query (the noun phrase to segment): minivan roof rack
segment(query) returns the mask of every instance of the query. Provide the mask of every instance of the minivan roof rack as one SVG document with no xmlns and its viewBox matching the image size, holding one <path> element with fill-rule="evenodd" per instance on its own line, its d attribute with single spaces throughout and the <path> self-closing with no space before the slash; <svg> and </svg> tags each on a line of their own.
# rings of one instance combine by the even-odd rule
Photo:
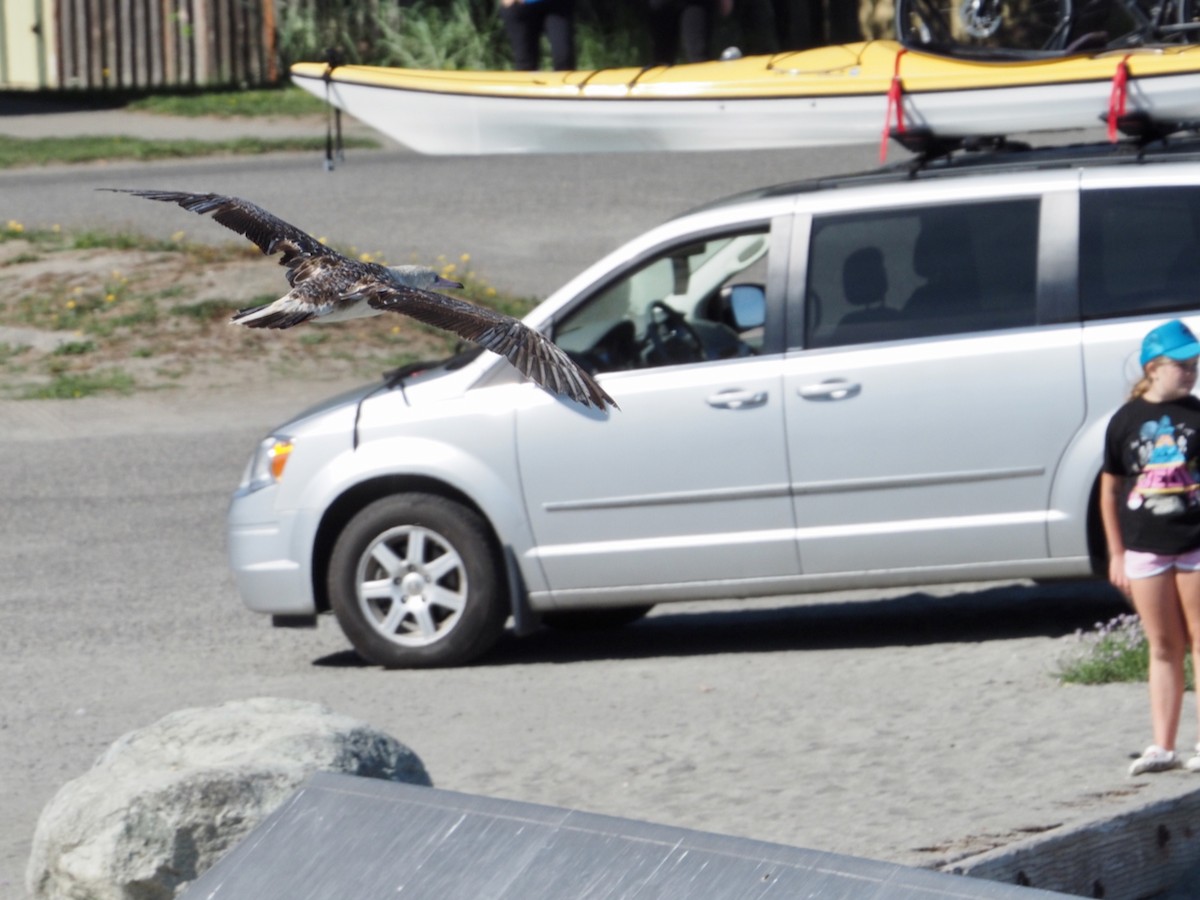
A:
<svg viewBox="0 0 1200 900">
<path fill-rule="evenodd" d="M 947 158 L 958 152 L 977 153 L 1005 153 L 1023 151 L 1031 149 L 1030 145 L 1023 141 L 1016 141 L 1002 135 L 959 137 L 939 135 L 928 128 L 908 128 L 902 131 L 892 128 L 889 137 L 915 156 L 908 162 L 922 165 L 937 159 Z"/>
<path fill-rule="evenodd" d="M 940 135 L 926 128 L 891 129 L 889 136 L 912 154 L 914 158 L 907 161 L 910 166 L 919 169 L 934 161 L 946 160 L 946 164 L 953 165 L 966 155 L 988 155 L 988 163 L 1003 165 L 1013 160 L 1010 154 L 1030 152 L 1038 156 L 1056 155 L 1066 150 L 1075 155 L 1084 147 L 1089 157 L 1109 161 L 1113 155 L 1144 150 L 1160 144 L 1165 148 L 1171 139 L 1187 140 L 1195 137 L 1200 130 L 1200 121 L 1167 121 L 1153 118 L 1142 111 L 1120 115 L 1115 128 L 1125 137 L 1121 141 L 1035 147 L 1023 140 L 1015 140 L 1005 135 L 961 137 Z"/>
<path fill-rule="evenodd" d="M 910 128 L 907 147 L 915 156 L 869 170 L 830 176 L 821 176 L 759 188 L 704 204 L 697 209 L 714 208 L 752 199 L 928 178 L 956 177 L 995 172 L 1152 163 L 1173 160 L 1200 161 L 1200 123 L 1180 123 L 1168 129 L 1156 122 L 1150 127 L 1131 116 L 1121 123 L 1132 133 L 1120 141 L 1095 140 L 1076 143 L 1032 146 L 1024 141 L 1005 136 L 958 138 L 925 134 Z M 1132 136 L 1143 125 L 1144 129 L 1139 136 Z"/>
</svg>

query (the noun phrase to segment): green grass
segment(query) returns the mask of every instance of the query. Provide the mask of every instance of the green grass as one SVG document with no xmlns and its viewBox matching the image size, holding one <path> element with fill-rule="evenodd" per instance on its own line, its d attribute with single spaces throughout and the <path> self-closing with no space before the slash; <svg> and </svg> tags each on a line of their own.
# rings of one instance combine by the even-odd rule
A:
<svg viewBox="0 0 1200 900">
<path fill-rule="evenodd" d="M 0 365 L 8 365 L 15 359 L 23 354 L 26 354 L 30 349 L 28 345 L 15 345 L 8 343 L 0 343 Z"/>
<path fill-rule="evenodd" d="M 1135 614 L 1124 614 L 1104 623 L 1097 623 L 1093 631 L 1087 632 L 1081 631 L 1076 634 L 1077 643 L 1061 662 L 1058 676 L 1062 682 L 1080 684 L 1103 684 L 1123 682 L 1144 682 L 1148 679 L 1149 647 L 1139 619 Z M 1185 664 L 1188 690 L 1193 689 L 1194 679 L 1191 661 L 1189 657 Z"/>
<path fill-rule="evenodd" d="M 172 315 L 188 317 L 198 322 L 210 322 L 227 319 L 234 312 L 244 305 L 232 301 L 211 299 L 177 306 L 171 310 Z"/>
<path fill-rule="evenodd" d="M 149 161 L 223 155 L 257 155 L 279 152 L 325 152 L 325 136 L 315 135 L 311 138 L 286 138 L 265 140 L 253 137 L 212 141 L 187 139 L 177 140 L 151 140 L 120 136 L 23 139 L 0 135 L 0 169 L 61 164 L 75 164 L 114 160 Z M 347 148 L 375 148 L 379 146 L 375 140 L 349 137 L 343 141 Z"/>
<path fill-rule="evenodd" d="M 232 91 L 170 93 L 146 96 L 132 101 L 127 105 L 128 109 L 158 114 L 185 117 L 257 118 L 284 117 L 304 117 L 324 114 L 326 107 L 323 102 L 300 88 L 288 86 L 276 89 L 252 89 Z"/>
<path fill-rule="evenodd" d="M 423 69 L 510 70 L 513 56 L 494 0 L 417 0 L 410 4 L 365 4 L 339 0 L 328 0 L 315 15 L 311 6 L 287 3 L 279 7 L 279 48 L 285 62 L 325 60 L 327 47 L 339 47 L 347 62 Z M 641 65 L 647 61 L 648 40 L 644 15 L 638 3 L 577 3 L 575 33 L 578 68 L 585 69 Z M 543 52 L 543 65 L 549 65 L 549 53 Z"/>
<path fill-rule="evenodd" d="M 270 265 L 254 247 L 243 241 L 214 246 L 188 243 L 182 232 L 168 240 L 117 232 L 25 229 L 19 221 L 0 222 L 0 241 L 26 241 L 36 248 L 38 258 L 4 268 L 9 290 L 8 300 L 0 306 L 0 325 L 32 328 L 61 337 L 56 349 L 0 343 L 0 397 L 73 399 L 99 393 L 129 393 L 156 389 L 202 370 L 218 371 L 231 361 L 255 361 L 263 371 L 311 374 L 317 362 L 320 369 L 368 378 L 416 359 L 433 359 L 452 353 L 454 337 L 400 315 L 270 335 L 251 329 L 223 327 L 233 309 L 270 303 L 278 294 L 240 294 L 240 271 Z M 469 253 L 453 258 L 439 257 L 432 265 L 466 287 L 455 295 L 520 317 L 535 301 L 498 291 L 471 268 Z M 341 248 L 348 255 L 387 264 L 379 255 Z M 89 268 L 77 270 L 68 260 L 77 258 Z M 96 256 L 104 257 L 103 267 L 96 272 Z M 22 273 L 22 267 L 33 264 L 34 273 Z"/>
<path fill-rule="evenodd" d="M 126 372 L 119 370 L 107 370 L 102 372 L 88 373 L 59 373 L 47 384 L 26 388 L 20 395 L 25 399 L 77 399 L 100 393 L 130 394 L 135 388 L 134 379 Z"/>
<path fill-rule="evenodd" d="M 96 349 L 96 344 L 92 341 L 72 341 L 59 345 L 53 352 L 54 355 L 63 356 L 79 356 L 94 352 Z"/>
<path fill-rule="evenodd" d="M 174 240 L 151 239 L 133 232 L 115 232 L 92 230 L 85 230 L 70 238 L 68 246 L 72 249 L 84 250 L 91 249 L 162 251 L 176 251 L 182 249 L 181 243 Z"/>
<path fill-rule="evenodd" d="M 23 224 L 14 220 L 8 220 L 6 224 L 0 220 L 0 243 L 15 240 L 22 240 L 40 249 L 54 250 L 63 248 L 65 240 L 59 229 L 26 229 Z M 25 261 L 35 261 L 31 259 L 12 259 L 6 264 L 15 265 Z M 33 254 L 20 254 L 25 257 L 36 256 Z"/>
</svg>

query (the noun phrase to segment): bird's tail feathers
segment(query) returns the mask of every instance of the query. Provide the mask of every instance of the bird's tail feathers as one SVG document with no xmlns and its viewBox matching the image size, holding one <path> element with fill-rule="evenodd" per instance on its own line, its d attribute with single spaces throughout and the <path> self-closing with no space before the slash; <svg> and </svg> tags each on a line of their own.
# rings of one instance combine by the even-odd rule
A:
<svg viewBox="0 0 1200 900">
<path fill-rule="evenodd" d="M 262 306 L 244 308 L 235 312 L 231 318 L 231 323 L 244 325 L 253 328 L 286 329 L 302 323 L 314 318 L 315 311 L 300 308 L 276 302 Z"/>
</svg>

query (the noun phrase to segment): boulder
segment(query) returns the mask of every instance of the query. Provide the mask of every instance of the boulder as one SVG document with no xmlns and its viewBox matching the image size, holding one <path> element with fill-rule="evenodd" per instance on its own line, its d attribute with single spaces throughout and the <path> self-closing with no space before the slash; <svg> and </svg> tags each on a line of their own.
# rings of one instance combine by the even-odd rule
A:
<svg viewBox="0 0 1200 900">
<path fill-rule="evenodd" d="M 237 843 L 317 769 L 430 786 L 431 781 L 419 757 L 392 737 L 317 704 L 270 698 L 260 698 L 171 713 L 156 723 L 120 737 L 84 775 L 64 785 L 45 808 L 38 821 L 26 875 L 29 893 L 44 900 L 169 900 Z"/>
</svg>

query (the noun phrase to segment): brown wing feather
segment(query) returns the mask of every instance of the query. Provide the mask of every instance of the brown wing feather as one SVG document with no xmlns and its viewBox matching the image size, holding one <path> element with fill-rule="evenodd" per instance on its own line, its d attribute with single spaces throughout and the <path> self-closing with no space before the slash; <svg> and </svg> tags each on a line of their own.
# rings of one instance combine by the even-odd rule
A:
<svg viewBox="0 0 1200 900">
<path fill-rule="evenodd" d="M 218 223 L 250 239 L 266 255 L 282 252 L 281 263 L 288 267 L 288 281 L 294 286 L 322 281 L 344 300 L 364 299 L 375 309 L 398 312 L 451 332 L 506 357 L 520 371 L 545 388 L 601 410 L 616 405 L 612 398 L 549 339 L 509 316 L 433 292 L 396 285 L 390 273 L 378 266 L 354 261 L 321 244 L 318 240 L 247 200 L 223 195 L 153 190 L 107 189 L 174 204 L 197 214 L 211 214 Z M 254 316 L 254 310 L 241 310 L 235 320 L 267 327 L 288 327 L 306 319 L 296 319 L 292 309 L 270 316 Z M 332 281 L 346 280 L 337 286 L 325 280 L 332 268 L 338 271 Z M 322 262 L 337 259 L 336 266 L 322 266 Z"/>
<path fill-rule="evenodd" d="M 430 325 L 447 330 L 507 358 L 514 367 L 541 386 L 579 402 L 602 410 L 617 403 L 560 348 L 542 334 L 511 317 L 490 309 L 437 293 L 413 288 L 379 286 L 363 293 L 369 305 L 377 309 L 404 314 Z"/>
<path fill-rule="evenodd" d="M 225 227 L 249 239 L 267 256 L 282 252 L 281 264 L 287 266 L 289 284 L 303 278 L 304 270 L 302 263 L 308 259 L 324 256 L 342 257 L 342 255 L 324 245 L 310 235 L 253 203 L 240 198 L 210 193 L 196 193 L 154 190 L 116 189 L 104 188 L 111 191 L 127 193 L 152 200 L 174 203 L 184 209 L 201 215 L 208 214 Z"/>
</svg>

